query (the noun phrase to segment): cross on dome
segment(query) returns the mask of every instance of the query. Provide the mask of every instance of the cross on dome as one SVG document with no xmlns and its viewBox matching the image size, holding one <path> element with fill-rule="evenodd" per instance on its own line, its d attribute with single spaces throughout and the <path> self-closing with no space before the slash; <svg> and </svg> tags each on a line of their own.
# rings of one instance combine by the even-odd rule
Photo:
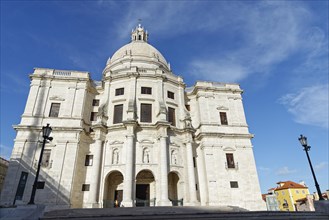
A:
<svg viewBox="0 0 329 220">
<path fill-rule="evenodd" d="M 138 26 L 136 26 L 136 28 L 132 30 L 131 35 L 131 40 L 134 41 L 138 41 L 147 42 L 148 40 L 148 33 L 145 29 L 144 31 L 144 26 L 143 28 L 139 22 Z"/>
</svg>

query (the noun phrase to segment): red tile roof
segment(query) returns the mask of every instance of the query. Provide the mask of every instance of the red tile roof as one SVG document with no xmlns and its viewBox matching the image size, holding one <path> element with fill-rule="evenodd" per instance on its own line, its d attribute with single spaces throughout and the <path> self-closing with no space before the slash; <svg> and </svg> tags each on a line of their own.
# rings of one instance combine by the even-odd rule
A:
<svg viewBox="0 0 329 220">
<path fill-rule="evenodd" d="M 303 188 L 307 189 L 308 187 L 305 186 L 291 181 L 281 181 L 276 184 L 279 184 L 283 183 L 283 185 L 282 186 L 278 186 L 275 190 L 275 191 L 284 189 L 295 188 Z"/>
</svg>

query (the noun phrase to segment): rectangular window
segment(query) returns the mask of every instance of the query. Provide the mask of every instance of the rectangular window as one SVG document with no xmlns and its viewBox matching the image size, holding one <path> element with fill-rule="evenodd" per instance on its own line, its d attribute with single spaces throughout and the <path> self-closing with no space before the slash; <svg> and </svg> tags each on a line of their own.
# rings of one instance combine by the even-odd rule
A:
<svg viewBox="0 0 329 220">
<path fill-rule="evenodd" d="M 90 189 L 90 184 L 82 184 L 82 191 L 89 191 Z"/>
<path fill-rule="evenodd" d="M 234 158 L 232 153 L 226 153 L 227 167 L 230 168 L 235 168 Z"/>
<path fill-rule="evenodd" d="M 115 90 L 115 96 L 124 95 L 124 88 L 119 88 Z"/>
<path fill-rule="evenodd" d="M 150 87 L 141 87 L 141 94 L 152 94 L 152 88 Z"/>
<path fill-rule="evenodd" d="M 174 99 L 174 93 L 169 91 L 167 91 L 167 97 L 173 99 Z"/>
<path fill-rule="evenodd" d="M 51 150 L 49 149 L 45 149 L 43 153 L 41 164 L 42 167 L 48 167 L 50 162 L 50 160 Z"/>
<path fill-rule="evenodd" d="M 16 192 L 15 199 L 16 200 L 22 200 L 26 184 L 27 180 L 28 174 L 27 172 L 21 172 L 20 180 L 19 181 Z"/>
<path fill-rule="evenodd" d="M 198 189 L 198 184 L 195 184 L 196 188 L 197 191 Z"/>
<path fill-rule="evenodd" d="M 170 107 L 168 107 L 168 122 L 172 122 L 171 123 L 172 126 L 176 126 L 175 115 L 175 109 Z"/>
<path fill-rule="evenodd" d="M 97 112 L 91 112 L 90 119 L 90 121 L 97 121 Z"/>
<path fill-rule="evenodd" d="M 99 106 L 99 100 L 98 99 L 94 99 L 92 103 L 92 106 Z"/>
<path fill-rule="evenodd" d="M 238 188 L 238 182 L 236 181 L 231 181 L 230 183 L 230 187 L 233 188 Z"/>
<path fill-rule="evenodd" d="M 93 162 L 93 155 L 86 155 L 85 160 L 85 166 L 92 166 Z"/>
<path fill-rule="evenodd" d="M 116 105 L 115 104 L 114 109 L 113 124 L 122 123 L 123 113 L 123 106 L 121 103 L 120 105 Z"/>
<path fill-rule="evenodd" d="M 193 157 L 193 166 L 196 167 L 196 159 L 197 158 Z"/>
<path fill-rule="evenodd" d="M 151 123 L 152 121 L 152 105 L 150 104 L 141 104 L 141 110 L 140 121 L 143 122 L 147 122 Z"/>
<path fill-rule="evenodd" d="M 51 106 L 50 110 L 49 117 L 58 117 L 59 113 L 60 105 L 60 103 L 52 103 Z"/>
<path fill-rule="evenodd" d="M 221 124 L 224 125 L 228 125 L 227 115 L 226 112 L 220 112 L 220 116 Z"/>
</svg>

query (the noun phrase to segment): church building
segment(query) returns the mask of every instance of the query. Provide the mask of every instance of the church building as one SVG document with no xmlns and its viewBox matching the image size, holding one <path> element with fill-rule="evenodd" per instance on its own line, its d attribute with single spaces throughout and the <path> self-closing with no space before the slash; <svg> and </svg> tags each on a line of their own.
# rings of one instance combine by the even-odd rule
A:
<svg viewBox="0 0 329 220">
<path fill-rule="evenodd" d="M 1 205 L 20 204 L 27 204 L 30 199 L 42 145 L 42 127 L 49 123 L 51 127 L 53 140 L 46 143 L 43 154 L 38 186 L 35 196 L 35 203 L 60 208 L 99 208 L 145 206 L 236 206 L 249 210 L 264 210 L 265 206 L 262 200 L 251 140 L 254 136 L 249 133 L 242 101 L 242 91 L 238 84 L 199 81 L 192 87 L 186 87 L 183 78 L 174 74 L 165 58 L 158 50 L 148 43 L 148 34 L 140 24 L 131 32 L 131 42 L 120 48 L 108 59 L 100 81 L 91 80 L 89 72 L 40 68 L 35 68 L 31 76 L 30 90 L 20 124 L 14 126 L 17 133 L 1 198 Z"/>
</svg>

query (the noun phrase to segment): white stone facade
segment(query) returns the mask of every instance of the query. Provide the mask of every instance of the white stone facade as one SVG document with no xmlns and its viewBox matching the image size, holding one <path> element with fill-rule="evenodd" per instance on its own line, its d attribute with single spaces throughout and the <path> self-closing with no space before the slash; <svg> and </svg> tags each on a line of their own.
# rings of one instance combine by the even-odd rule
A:
<svg viewBox="0 0 329 220">
<path fill-rule="evenodd" d="M 17 133 L 4 188 L 1 197 L 1 204 L 25 204 L 29 201 L 41 147 L 41 130 L 48 122 L 53 129 L 51 134 L 53 141 L 47 143 L 39 179 L 45 183 L 44 188 L 36 191 L 35 202 L 59 208 L 131 206 L 145 205 L 168 206 L 174 205 L 211 206 L 237 206 L 251 210 L 263 210 L 265 207 L 262 201 L 251 141 L 252 136 L 249 132 L 244 113 L 240 86 L 235 84 L 208 82 L 197 82 L 194 87 L 186 88 L 182 78 L 173 74 L 162 54 L 147 42 L 148 35 L 140 25 L 132 33 L 132 41 L 118 50 L 107 62 L 101 82 L 96 82 L 91 79 L 88 72 L 36 68 L 31 75 L 30 91 L 20 124 L 15 126 Z"/>
</svg>

